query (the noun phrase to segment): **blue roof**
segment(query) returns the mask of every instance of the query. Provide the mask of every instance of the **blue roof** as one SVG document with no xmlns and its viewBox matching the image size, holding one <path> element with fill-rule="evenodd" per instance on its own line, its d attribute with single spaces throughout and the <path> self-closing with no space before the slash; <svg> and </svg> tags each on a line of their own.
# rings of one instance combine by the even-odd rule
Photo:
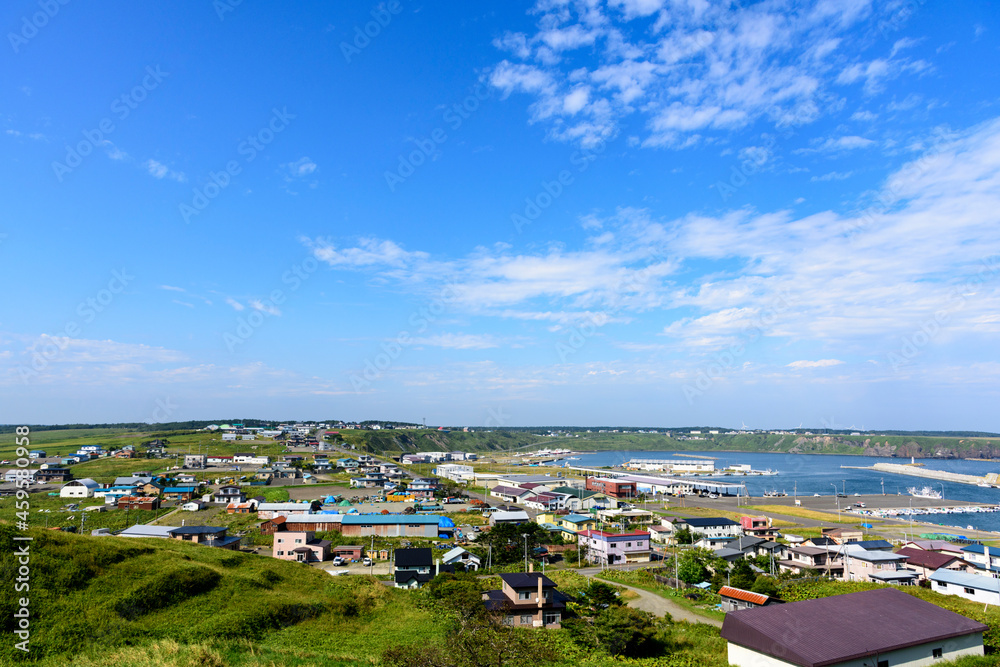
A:
<svg viewBox="0 0 1000 667">
<path fill-rule="evenodd" d="M 892 548 L 892 544 L 885 540 L 863 540 L 850 543 L 866 549 L 877 549 Z"/>
<path fill-rule="evenodd" d="M 438 525 L 441 517 L 433 515 L 403 515 L 359 514 L 357 515 L 345 515 L 342 523 L 345 525 L 359 525 L 370 524 L 387 525 L 410 524 L 427 524 Z"/>
<path fill-rule="evenodd" d="M 579 523 L 587 521 L 592 521 L 596 520 L 592 517 L 582 515 L 573 513 L 575 514 L 569 514 L 561 518 L 566 521 L 573 523 Z"/>
<path fill-rule="evenodd" d="M 175 487 L 167 487 L 162 490 L 164 494 L 173 492 L 176 493 L 194 493 L 197 489 L 197 487 L 191 486 L 179 486 Z"/>
</svg>

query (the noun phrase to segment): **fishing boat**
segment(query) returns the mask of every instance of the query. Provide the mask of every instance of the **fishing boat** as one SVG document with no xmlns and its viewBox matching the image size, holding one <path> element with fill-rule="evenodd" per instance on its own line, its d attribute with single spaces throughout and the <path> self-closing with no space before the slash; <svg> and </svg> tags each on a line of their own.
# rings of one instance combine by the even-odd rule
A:
<svg viewBox="0 0 1000 667">
<path fill-rule="evenodd" d="M 928 486 L 926 486 L 919 490 L 915 487 L 909 487 L 907 490 L 910 495 L 918 498 L 937 499 L 942 499 L 942 493 Z"/>
<path fill-rule="evenodd" d="M 986 488 L 992 488 L 992 486 L 994 486 L 987 482 L 983 481 L 984 482 L 980 482 L 976 485 L 979 487 Z"/>
</svg>

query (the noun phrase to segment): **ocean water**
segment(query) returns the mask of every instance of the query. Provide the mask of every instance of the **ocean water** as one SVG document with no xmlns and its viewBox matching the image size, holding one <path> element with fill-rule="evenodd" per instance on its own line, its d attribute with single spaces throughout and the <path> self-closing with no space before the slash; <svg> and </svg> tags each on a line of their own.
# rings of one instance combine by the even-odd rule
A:
<svg viewBox="0 0 1000 667">
<path fill-rule="evenodd" d="M 901 494 L 899 507 L 908 507 L 908 488 L 929 486 L 941 492 L 944 499 L 969 501 L 989 505 L 1000 505 L 1000 489 L 995 489 L 868 470 L 845 469 L 840 466 L 870 466 L 877 462 L 908 463 L 905 459 L 840 455 L 732 452 L 715 452 L 614 451 L 576 454 L 579 460 L 569 461 L 572 465 L 597 467 L 619 465 L 633 458 L 664 459 L 687 459 L 693 455 L 713 457 L 717 470 L 733 464 L 750 464 L 753 470 L 771 469 L 779 473 L 775 476 L 720 477 L 721 481 L 742 481 L 752 496 L 760 496 L 766 491 L 775 490 L 810 497 L 816 492 L 827 497 L 839 492 L 866 494 Z M 917 520 L 946 526 L 973 527 L 977 529 L 1000 532 L 1000 512 L 974 513 L 961 513 L 916 516 Z M 1000 463 L 960 460 L 920 459 L 925 468 L 980 476 L 992 472 L 1000 472 Z"/>
</svg>

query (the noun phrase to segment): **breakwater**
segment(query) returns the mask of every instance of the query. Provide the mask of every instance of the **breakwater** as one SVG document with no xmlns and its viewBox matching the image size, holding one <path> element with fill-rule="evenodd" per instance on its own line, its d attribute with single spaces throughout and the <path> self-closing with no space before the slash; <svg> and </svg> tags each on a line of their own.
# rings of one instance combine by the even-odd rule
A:
<svg viewBox="0 0 1000 667">
<path fill-rule="evenodd" d="M 901 464 L 879 462 L 870 467 L 852 466 L 840 466 L 844 468 L 850 468 L 870 470 L 903 475 L 933 479 L 950 482 L 973 485 L 989 484 L 993 485 L 997 484 L 998 473 L 989 473 L 984 476 L 977 476 Z"/>
</svg>

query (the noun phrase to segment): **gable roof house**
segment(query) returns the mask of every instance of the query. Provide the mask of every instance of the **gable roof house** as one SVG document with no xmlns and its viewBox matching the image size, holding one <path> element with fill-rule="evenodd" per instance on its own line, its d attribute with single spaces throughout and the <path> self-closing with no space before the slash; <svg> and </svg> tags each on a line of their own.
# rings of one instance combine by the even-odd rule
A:
<svg viewBox="0 0 1000 667">
<path fill-rule="evenodd" d="M 439 560 L 436 564 L 433 558 L 433 550 L 429 548 L 406 548 L 395 550 L 393 571 L 395 586 L 399 588 L 419 588 L 432 579 L 441 572 L 454 572 L 454 567 L 450 565 L 442 565 Z"/>
<path fill-rule="evenodd" d="M 897 665 L 920 667 L 969 655 L 984 655 L 983 634 L 987 626 L 892 588 L 881 588 L 867 591 L 736 611 L 727 614 L 720 635 L 728 641 L 728 662 L 739 667 L 783 666 L 796 665 L 803 667 L 891 667 Z"/>
<path fill-rule="evenodd" d="M 719 589 L 719 594 L 721 598 L 721 605 L 724 612 L 728 612 L 783 603 L 779 599 L 766 595 L 749 591 L 742 589 L 729 586 L 724 586 Z"/>
<path fill-rule="evenodd" d="M 556 584 L 542 573 L 532 572 L 528 573 L 510 573 L 500 574 L 503 588 L 484 592 L 483 598 L 487 611 L 503 614 L 506 624 L 516 627 L 528 627 L 559 628 L 565 607 L 565 596 L 556 590 Z"/>
<path fill-rule="evenodd" d="M 915 583 L 918 577 L 917 573 L 904 567 L 906 556 L 884 551 L 872 551 L 862 548 L 855 543 L 850 543 L 840 548 L 844 569 L 844 578 L 849 580 L 906 585 Z"/>
<path fill-rule="evenodd" d="M 313 531 L 292 532 L 286 531 L 275 534 L 273 546 L 273 556 L 280 559 L 301 562 L 318 562 L 325 561 L 329 555 L 331 540 L 316 540 Z"/>
<path fill-rule="evenodd" d="M 481 565 L 481 561 L 480 557 L 461 547 L 456 547 L 444 553 L 441 559 L 442 564 L 454 566 L 460 564 L 464 567 L 464 571 L 471 571 L 478 570 Z"/>
<path fill-rule="evenodd" d="M 704 542 L 705 546 L 714 547 L 730 541 L 742 534 L 741 525 L 725 517 L 690 517 L 674 520 L 673 527 L 675 532 L 687 527 L 697 540 Z"/>
<path fill-rule="evenodd" d="M 975 568 L 958 556 L 950 553 L 930 551 L 908 547 L 903 547 L 895 553 L 906 557 L 906 564 L 908 568 L 914 570 L 918 576 L 918 581 L 927 580 L 935 572 L 942 569 L 960 572 L 967 572 Z"/>
<path fill-rule="evenodd" d="M 954 595 L 985 604 L 1000 605 L 1000 580 L 993 577 L 969 573 L 958 572 L 946 569 L 941 569 L 934 572 L 929 578 L 932 583 L 932 589 L 937 592 L 948 595 Z"/>
</svg>

